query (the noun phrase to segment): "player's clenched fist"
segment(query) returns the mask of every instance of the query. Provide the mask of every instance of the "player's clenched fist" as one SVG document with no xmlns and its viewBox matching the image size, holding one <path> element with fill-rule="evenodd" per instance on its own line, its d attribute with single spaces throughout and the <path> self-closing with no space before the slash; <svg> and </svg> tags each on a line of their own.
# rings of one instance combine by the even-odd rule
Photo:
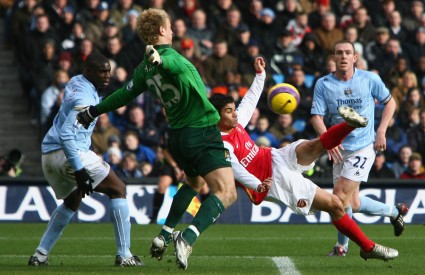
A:
<svg viewBox="0 0 425 275">
<path fill-rule="evenodd" d="M 77 121 L 81 124 L 82 124 L 85 129 L 89 129 L 88 128 L 90 125 L 99 114 L 98 110 L 93 106 L 83 106 L 77 105 L 79 106 L 75 106 L 74 109 L 79 112 L 77 116 Z"/>
<path fill-rule="evenodd" d="M 146 48 L 146 53 L 148 60 L 152 65 L 157 66 L 161 64 L 162 64 L 162 60 L 158 52 L 153 46 L 154 45 L 147 45 Z"/>
</svg>

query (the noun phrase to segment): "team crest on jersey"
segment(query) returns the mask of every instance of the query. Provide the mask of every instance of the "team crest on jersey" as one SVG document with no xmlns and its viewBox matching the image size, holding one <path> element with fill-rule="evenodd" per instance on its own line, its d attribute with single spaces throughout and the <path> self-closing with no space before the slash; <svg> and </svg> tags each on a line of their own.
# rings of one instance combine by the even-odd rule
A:
<svg viewBox="0 0 425 275">
<path fill-rule="evenodd" d="M 131 80 L 127 85 L 126 89 L 129 91 L 131 91 L 133 86 L 133 80 Z"/>
<path fill-rule="evenodd" d="M 231 160 L 230 153 L 228 149 L 225 149 L 224 153 L 225 159 L 227 162 L 231 162 Z"/>
<path fill-rule="evenodd" d="M 249 141 L 248 141 L 245 143 L 245 147 L 247 150 L 251 150 L 253 146 L 251 142 Z"/>
<path fill-rule="evenodd" d="M 345 88 L 344 90 L 344 94 L 347 96 L 352 96 L 352 90 L 349 88 Z"/>
<path fill-rule="evenodd" d="M 300 208 L 306 207 L 307 204 L 305 200 L 301 199 L 300 198 L 297 202 L 297 207 Z"/>
</svg>

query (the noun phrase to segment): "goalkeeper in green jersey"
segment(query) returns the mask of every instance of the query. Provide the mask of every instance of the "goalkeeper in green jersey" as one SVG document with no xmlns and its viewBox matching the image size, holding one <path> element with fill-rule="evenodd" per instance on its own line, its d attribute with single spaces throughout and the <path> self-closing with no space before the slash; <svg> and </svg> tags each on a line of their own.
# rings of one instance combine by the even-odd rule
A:
<svg viewBox="0 0 425 275">
<path fill-rule="evenodd" d="M 200 234 L 216 221 L 222 212 L 236 201 L 237 195 L 228 151 L 224 147 L 220 133 L 216 126 L 220 118 L 218 113 L 208 100 L 205 86 L 196 68 L 181 55 L 171 48 L 173 33 L 171 29 L 170 17 L 165 11 L 157 9 L 149 9 L 144 11 L 139 15 L 137 23 L 137 31 L 147 46 L 144 58 L 135 71 L 131 80 L 96 106 L 88 106 L 77 115 L 78 120 L 84 127 L 88 127 L 96 117 L 103 113 L 111 111 L 127 104 L 141 93 L 147 90 L 153 93 L 161 102 L 165 109 L 170 126 L 170 146 L 171 153 L 187 176 L 187 184 L 180 188 L 173 200 L 171 208 L 165 223 L 159 234 L 153 241 L 150 250 L 151 256 L 161 260 L 170 242 L 174 241 L 177 262 L 180 268 L 186 269 L 193 245 Z M 210 187 L 211 195 L 203 203 L 193 220 L 191 225 L 182 232 L 177 231 L 173 233 L 175 227 L 182 217 L 193 198 L 200 190 L 205 183 Z"/>
</svg>

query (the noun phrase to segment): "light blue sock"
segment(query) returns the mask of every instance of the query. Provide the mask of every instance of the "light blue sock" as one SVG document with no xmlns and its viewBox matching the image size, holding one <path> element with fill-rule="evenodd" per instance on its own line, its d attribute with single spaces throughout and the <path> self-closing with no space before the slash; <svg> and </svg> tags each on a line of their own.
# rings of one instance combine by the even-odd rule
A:
<svg viewBox="0 0 425 275">
<path fill-rule="evenodd" d="M 360 206 L 358 212 L 361 213 L 377 216 L 392 217 L 397 217 L 398 213 L 398 211 L 396 207 L 392 205 L 388 205 L 383 203 L 376 200 L 374 200 L 366 196 L 361 196 L 360 199 Z"/>
<path fill-rule="evenodd" d="M 348 251 L 349 238 L 340 232 L 338 230 L 338 244 L 340 245 L 344 245 L 345 250 Z M 352 219 L 353 214 L 351 205 L 346 208 L 345 207 L 345 211 Z"/>
<path fill-rule="evenodd" d="M 122 198 L 115 199 L 110 199 L 110 212 L 111 218 L 114 228 L 117 250 L 117 254 L 126 259 L 132 256 L 130 249 L 130 242 L 131 226 L 129 212 L 128 204 L 126 199 Z"/>
<path fill-rule="evenodd" d="M 60 204 L 53 212 L 51 218 L 43 235 L 39 245 L 36 250 L 43 254 L 47 255 L 53 247 L 62 234 L 63 231 L 70 221 L 74 213 L 74 212 L 67 207 L 63 204 Z"/>
</svg>

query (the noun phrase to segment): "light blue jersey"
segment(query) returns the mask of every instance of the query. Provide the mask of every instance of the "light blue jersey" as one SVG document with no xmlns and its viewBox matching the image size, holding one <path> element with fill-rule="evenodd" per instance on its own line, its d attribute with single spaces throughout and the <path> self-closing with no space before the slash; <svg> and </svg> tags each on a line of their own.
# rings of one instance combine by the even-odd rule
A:
<svg viewBox="0 0 425 275">
<path fill-rule="evenodd" d="M 342 105 L 352 107 L 361 115 L 368 118 L 369 122 L 365 128 L 358 128 L 351 132 L 342 144 L 345 150 L 354 151 L 364 148 L 375 141 L 374 121 L 375 99 L 382 104 L 386 104 L 391 98 L 390 92 L 377 74 L 362 70 L 355 69 L 353 77 L 347 81 L 342 81 L 338 79 L 331 73 L 319 79 L 316 84 L 314 90 L 314 94 L 311 112 L 312 115 L 319 115 L 324 117 L 324 121 L 331 126 L 343 122 L 342 118 L 338 113 L 337 108 Z"/>
<path fill-rule="evenodd" d="M 67 159 L 74 171 L 82 169 L 83 165 L 80 160 L 78 152 L 84 152 L 88 151 L 91 145 L 91 135 L 97 119 L 93 122 L 87 130 L 78 123 L 76 119 L 78 111 L 74 110 L 74 107 L 80 105 L 91 105 L 96 106 L 99 102 L 99 97 L 95 87 L 82 75 L 76 75 L 66 85 L 63 101 L 57 115 L 56 115 L 52 125 L 42 142 L 42 153 L 44 154 L 63 149 Z"/>
</svg>

